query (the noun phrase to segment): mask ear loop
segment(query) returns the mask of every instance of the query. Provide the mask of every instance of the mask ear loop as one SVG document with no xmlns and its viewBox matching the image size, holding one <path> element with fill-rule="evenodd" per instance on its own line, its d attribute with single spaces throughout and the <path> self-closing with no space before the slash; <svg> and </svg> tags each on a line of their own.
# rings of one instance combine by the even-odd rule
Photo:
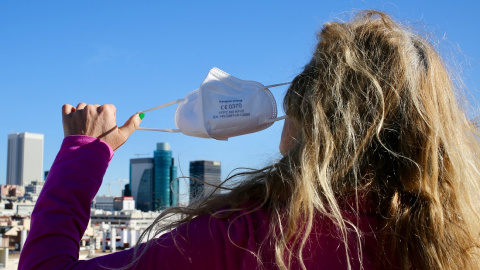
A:
<svg viewBox="0 0 480 270">
<path fill-rule="evenodd" d="M 270 85 L 264 86 L 264 87 L 259 90 L 262 90 L 267 89 L 280 86 L 287 85 L 291 84 L 291 82 L 285 82 L 287 83 L 282 83 Z"/>
<path fill-rule="evenodd" d="M 140 111 L 144 113 L 148 112 L 162 108 L 172 105 L 180 103 L 186 100 L 184 99 L 177 99 L 179 100 L 172 101 L 155 107 L 142 111 Z"/>
<path fill-rule="evenodd" d="M 186 99 L 179 99 L 174 101 L 157 106 L 140 112 L 144 112 L 142 113 L 148 112 L 162 108 L 176 104 L 183 102 Z M 165 129 L 147 128 L 140 127 L 136 129 L 138 130 L 155 131 L 166 132 L 170 132 L 175 133 L 182 132 L 178 129 Z"/>
<path fill-rule="evenodd" d="M 270 85 L 268 85 L 260 89 L 260 90 L 264 90 L 267 89 L 280 86 L 287 85 L 291 84 L 291 82 L 285 82 L 287 83 L 282 83 Z M 281 120 L 285 119 L 288 117 L 285 115 L 283 116 L 271 119 L 266 119 L 265 122 L 268 123 L 272 123 Z"/>
<path fill-rule="evenodd" d="M 283 116 L 271 119 L 266 119 L 265 122 L 270 123 L 285 119 L 287 118 L 287 115 L 285 115 Z"/>
</svg>

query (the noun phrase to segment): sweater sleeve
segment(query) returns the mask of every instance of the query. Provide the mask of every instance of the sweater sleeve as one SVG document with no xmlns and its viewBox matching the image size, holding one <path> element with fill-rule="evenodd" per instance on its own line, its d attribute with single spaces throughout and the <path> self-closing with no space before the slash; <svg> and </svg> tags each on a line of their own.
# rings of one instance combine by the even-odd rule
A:
<svg viewBox="0 0 480 270">
<path fill-rule="evenodd" d="M 31 220 L 31 229 L 21 253 L 19 264 L 19 269 L 66 269 L 78 259 L 80 240 L 88 224 L 90 216 L 90 204 L 100 186 L 109 162 L 113 155 L 113 150 L 104 142 L 93 137 L 74 135 L 65 138 L 48 175 L 45 184 L 33 210 Z"/>
</svg>

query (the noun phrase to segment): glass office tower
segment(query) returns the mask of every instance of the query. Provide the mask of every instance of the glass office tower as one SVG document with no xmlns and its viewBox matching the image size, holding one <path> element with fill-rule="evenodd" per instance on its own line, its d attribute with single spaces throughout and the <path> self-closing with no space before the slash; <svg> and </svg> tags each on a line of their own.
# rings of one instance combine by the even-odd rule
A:
<svg viewBox="0 0 480 270">
<path fill-rule="evenodd" d="M 172 157 L 172 152 L 168 143 L 158 143 L 156 152 L 154 150 L 154 170 L 153 193 L 154 209 L 164 209 L 170 206 L 178 205 L 178 180 L 176 180 L 177 174 L 176 168 L 174 165 L 174 160 Z"/>
<path fill-rule="evenodd" d="M 218 161 L 199 160 L 190 162 L 190 166 L 189 170 L 190 174 L 190 202 L 201 197 L 208 196 L 215 192 L 216 186 L 219 186 L 221 183 L 221 163 Z M 220 191 L 218 190 L 216 192 Z"/>
<path fill-rule="evenodd" d="M 172 157 L 172 152 L 168 143 L 158 143 L 157 148 L 154 152 L 153 158 L 139 158 L 130 160 L 130 181 L 129 186 L 131 194 L 136 202 L 136 208 L 143 211 L 155 211 L 164 209 L 171 206 L 178 206 L 179 188 L 179 181 L 175 180 L 177 176 L 177 170 Z"/>
</svg>

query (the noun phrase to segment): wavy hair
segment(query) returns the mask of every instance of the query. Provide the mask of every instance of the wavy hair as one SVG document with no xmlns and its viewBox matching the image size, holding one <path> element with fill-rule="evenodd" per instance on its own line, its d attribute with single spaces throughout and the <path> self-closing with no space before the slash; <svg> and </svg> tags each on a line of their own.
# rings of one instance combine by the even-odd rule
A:
<svg viewBox="0 0 480 270">
<path fill-rule="evenodd" d="M 284 105 L 286 113 L 298 130 L 294 147 L 278 162 L 260 170 L 242 172 L 234 176 L 245 180 L 226 194 L 211 196 L 188 207 L 176 207 L 165 210 L 142 236 L 142 240 L 187 223 L 197 216 L 206 215 L 222 217 L 239 210 L 247 203 L 252 211 L 261 207 L 268 212 L 270 220 L 270 236 L 273 240 L 276 263 L 280 269 L 289 269 L 295 259 L 304 270 L 303 253 L 305 244 L 311 232 L 315 216 L 321 215 L 331 220 L 339 229 L 347 257 L 361 256 L 362 232 L 342 214 L 342 198 L 354 198 L 353 208 L 358 212 L 363 199 L 374 203 L 374 212 L 383 224 L 378 234 L 381 256 L 377 256 L 375 268 L 396 267 L 403 269 L 478 269 L 479 228 L 480 220 L 477 213 L 479 193 L 480 145 L 477 127 L 467 118 L 456 97 L 461 89 L 458 80 L 453 80 L 440 56 L 427 39 L 394 21 L 385 13 L 368 10 L 359 12 L 350 22 L 332 22 L 325 24 L 318 36 L 319 40 L 311 60 L 293 81 L 285 96 Z M 171 224 L 158 227 L 159 221 L 169 215 L 181 213 L 183 218 Z M 353 254 L 347 243 L 355 237 L 359 254 Z M 135 251 L 133 265 L 146 249 Z M 351 270 L 351 259 L 346 259 Z M 260 265 L 261 256 L 256 254 Z"/>
</svg>

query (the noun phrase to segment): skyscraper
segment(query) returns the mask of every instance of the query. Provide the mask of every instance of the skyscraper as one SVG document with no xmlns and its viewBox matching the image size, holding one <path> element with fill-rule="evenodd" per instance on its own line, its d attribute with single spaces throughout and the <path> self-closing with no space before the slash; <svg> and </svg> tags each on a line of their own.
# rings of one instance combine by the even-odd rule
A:
<svg viewBox="0 0 480 270">
<path fill-rule="evenodd" d="M 174 160 L 172 157 L 172 152 L 168 143 L 157 143 L 157 149 L 154 153 L 154 168 L 153 195 L 154 209 L 163 209 L 170 206 L 178 205 L 178 191 L 179 181 L 171 182 L 177 178 L 177 170 L 174 164 Z"/>
<path fill-rule="evenodd" d="M 190 202 L 200 197 L 207 196 L 213 193 L 216 187 L 221 184 L 221 163 L 218 161 L 212 161 L 200 160 L 198 161 L 191 161 L 189 170 L 190 174 Z M 219 193 L 219 190 L 215 191 Z"/>
<path fill-rule="evenodd" d="M 153 158 L 139 158 L 130 160 L 130 180 L 129 187 L 131 194 L 136 202 L 136 208 L 143 211 L 151 211 L 164 209 L 171 206 L 178 206 L 179 181 L 174 181 L 177 176 L 177 169 L 174 165 L 174 160 L 172 157 L 172 152 L 168 143 L 158 143 Z"/>
<path fill-rule="evenodd" d="M 153 209 L 152 202 L 153 169 L 154 165 L 153 158 L 139 158 L 135 159 L 130 159 L 130 185 L 131 195 L 134 199 L 136 204 L 136 209 L 144 211 L 149 211 Z"/>
<path fill-rule="evenodd" d="M 43 146 L 44 134 L 27 133 L 15 133 L 8 135 L 8 146 L 7 169 L 7 184 L 25 186 L 29 184 L 33 181 L 43 181 Z"/>
</svg>

